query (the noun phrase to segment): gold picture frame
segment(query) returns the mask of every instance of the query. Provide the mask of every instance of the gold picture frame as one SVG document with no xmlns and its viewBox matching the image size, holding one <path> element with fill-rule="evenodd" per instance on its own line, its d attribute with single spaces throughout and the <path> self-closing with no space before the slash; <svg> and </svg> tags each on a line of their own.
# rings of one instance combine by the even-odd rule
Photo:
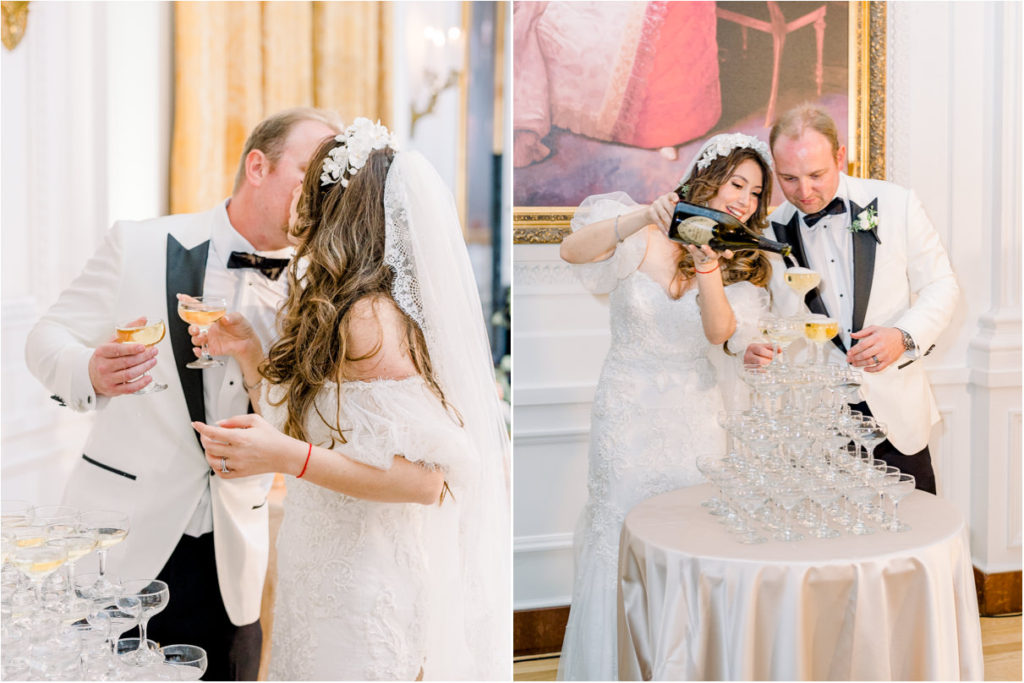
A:
<svg viewBox="0 0 1024 683">
<path fill-rule="evenodd" d="M 848 173 L 855 176 L 885 179 L 886 2 L 862 0 L 849 3 L 850 21 L 849 73 L 850 117 L 848 137 Z M 513 244 L 558 244 L 571 231 L 569 225 L 576 207 L 513 207 Z"/>
</svg>

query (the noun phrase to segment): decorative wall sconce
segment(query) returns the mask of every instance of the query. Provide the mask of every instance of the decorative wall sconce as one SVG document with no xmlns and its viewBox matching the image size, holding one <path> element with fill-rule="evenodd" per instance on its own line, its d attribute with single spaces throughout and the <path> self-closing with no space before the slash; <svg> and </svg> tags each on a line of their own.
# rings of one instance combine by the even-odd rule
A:
<svg viewBox="0 0 1024 683">
<path fill-rule="evenodd" d="M 410 104 L 410 137 L 419 119 L 432 113 L 436 107 L 440 95 L 446 90 L 457 85 L 461 74 L 462 44 L 462 32 L 459 27 L 451 26 L 446 31 L 428 25 L 424 28 L 425 56 L 422 80 L 422 87 L 417 90 L 425 93 L 423 97 L 416 98 L 423 103 L 419 107 L 415 101 Z"/>
<path fill-rule="evenodd" d="M 14 49 L 20 42 L 26 30 L 29 1 L 6 1 L 0 2 L 0 10 L 2 10 L 2 44 L 10 51 Z"/>
</svg>

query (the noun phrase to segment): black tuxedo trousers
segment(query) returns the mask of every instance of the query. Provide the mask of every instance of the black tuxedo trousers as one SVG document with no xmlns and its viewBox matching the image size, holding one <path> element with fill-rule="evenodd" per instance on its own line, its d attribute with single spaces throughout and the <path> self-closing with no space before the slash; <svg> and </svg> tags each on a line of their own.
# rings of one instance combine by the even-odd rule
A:
<svg viewBox="0 0 1024 683">
<path fill-rule="evenodd" d="M 169 585 L 170 599 L 165 610 L 154 616 L 148 626 L 148 637 L 162 645 L 177 644 L 198 645 L 207 651 L 208 667 L 202 680 L 215 681 L 256 681 L 259 667 L 262 642 L 262 631 L 260 621 L 239 627 L 231 623 L 222 601 L 218 584 L 213 535 L 208 533 L 196 538 L 184 534 L 158 577 Z"/>
<path fill-rule="evenodd" d="M 914 476 L 917 489 L 936 495 L 935 478 L 928 447 L 914 454 L 904 454 L 897 450 L 887 439 L 876 446 L 873 454 L 875 458 L 885 461 L 889 465 L 897 467 L 903 472 Z M 850 409 L 859 411 L 865 415 L 873 415 L 865 401 L 855 404 L 850 404 Z"/>
</svg>

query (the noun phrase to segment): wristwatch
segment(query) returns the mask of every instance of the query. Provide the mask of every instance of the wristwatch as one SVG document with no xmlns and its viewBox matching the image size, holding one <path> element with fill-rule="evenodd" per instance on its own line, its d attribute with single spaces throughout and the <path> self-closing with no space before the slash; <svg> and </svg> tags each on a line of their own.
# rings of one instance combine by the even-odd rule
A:
<svg viewBox="0 0 1024 683">
<path fill-rule="evenodd" d="M 912 337 L 908 332 L 900 328 L 894 328 L 901 332 L 904 349 L 906 351 L 912 351 L 916 350 L 917 346 Z"/>
</svg>

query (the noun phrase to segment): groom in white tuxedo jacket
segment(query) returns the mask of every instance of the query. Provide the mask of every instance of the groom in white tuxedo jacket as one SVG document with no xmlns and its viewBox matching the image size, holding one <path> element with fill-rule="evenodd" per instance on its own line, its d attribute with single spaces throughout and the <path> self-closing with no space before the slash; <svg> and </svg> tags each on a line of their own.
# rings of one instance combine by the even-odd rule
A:
<svg viewBox="0 0 1024 683">
<path fill-rule="evenodd" d="M 324 139 L 337 133 L 341 124 L 328 112 L 304 108 L 284 111 L 261 122 L 248 138 L 231 198 L 206 212 L 163 217 L 139 222 L 117 221 L 84 269 L 30 332 L 26 346 L 27 366 L 59 402 L 77 411 L 97 411 L 95 423 L 70 477 L 63 503 L 82 509 L 113 509 L 130 514 L 131 530 L 125 542 L 111 551 L 109 572 L 122 578 L 159 578 L 169 583 L 169 606 L 151 621 L 148 637 L 159 642 L 197 644 L 208 651 L 207 680 L 256 680 L 262 636 L 258 615 L 269 552 L 267 496 L 272 475 L 229 480 L 213 476 L 191 421 L 209 423 L 247 411 L 249 405 L 239 366 L 230 358 L 224 367 L 198 370 L 183 367 L 195 357 L 186 324 L 178 318 L 176 294 L 220 296 L 252 322 L 266 346 L 274 337 L 274 317 L 288 287 L 282 273 L 290 252 L 286 229 L 293 192 L 301 182 L 309 158 Z M 167 336 L 153 347 L 112 343 L 114 327 L 143 316 L 165 319 Z M 166 391 L 137 396 L 129 394 L 155 381 L 168 385 Z"/>
<path fill-rule="evenodd" d="M 792 252 L 786 263 L 774 257 L 771 290 L 775 312 L 788 316 L 807 310 L 838 319 L 840 332 L 826 347 L 832 362 L 847 362 L 863 370 L 862 402 L 851 406 L 887 425 L 888 439 L 876 447 L 874 456 L 915 476 L 917 488 L 936 493 L 935 479 L 927 444 L 931 428 L 940 417 L 920 358 L 930 352 L 938 336 L 948 324 L 959 297 L 959 289 L 947 255 L 936 232 L 914 192 L 885 181 L 850 177 L 841 172 L 846 160 L 846 148 L 839 145 L 835 123 L 825 110 L 806 104 L 782 115 L 773 127 L 770 138 L 776 174 L 787 200 L 768 217 L 773 238 L 791 244 Z M 821 283 L 802 300 L 783 282 L 786 265 L 806 266 L 821 274 Z M 772 357 L 770 347 L 757 343 L 747 348 L 746 362 L 765 362 Z"/>
</svg>

